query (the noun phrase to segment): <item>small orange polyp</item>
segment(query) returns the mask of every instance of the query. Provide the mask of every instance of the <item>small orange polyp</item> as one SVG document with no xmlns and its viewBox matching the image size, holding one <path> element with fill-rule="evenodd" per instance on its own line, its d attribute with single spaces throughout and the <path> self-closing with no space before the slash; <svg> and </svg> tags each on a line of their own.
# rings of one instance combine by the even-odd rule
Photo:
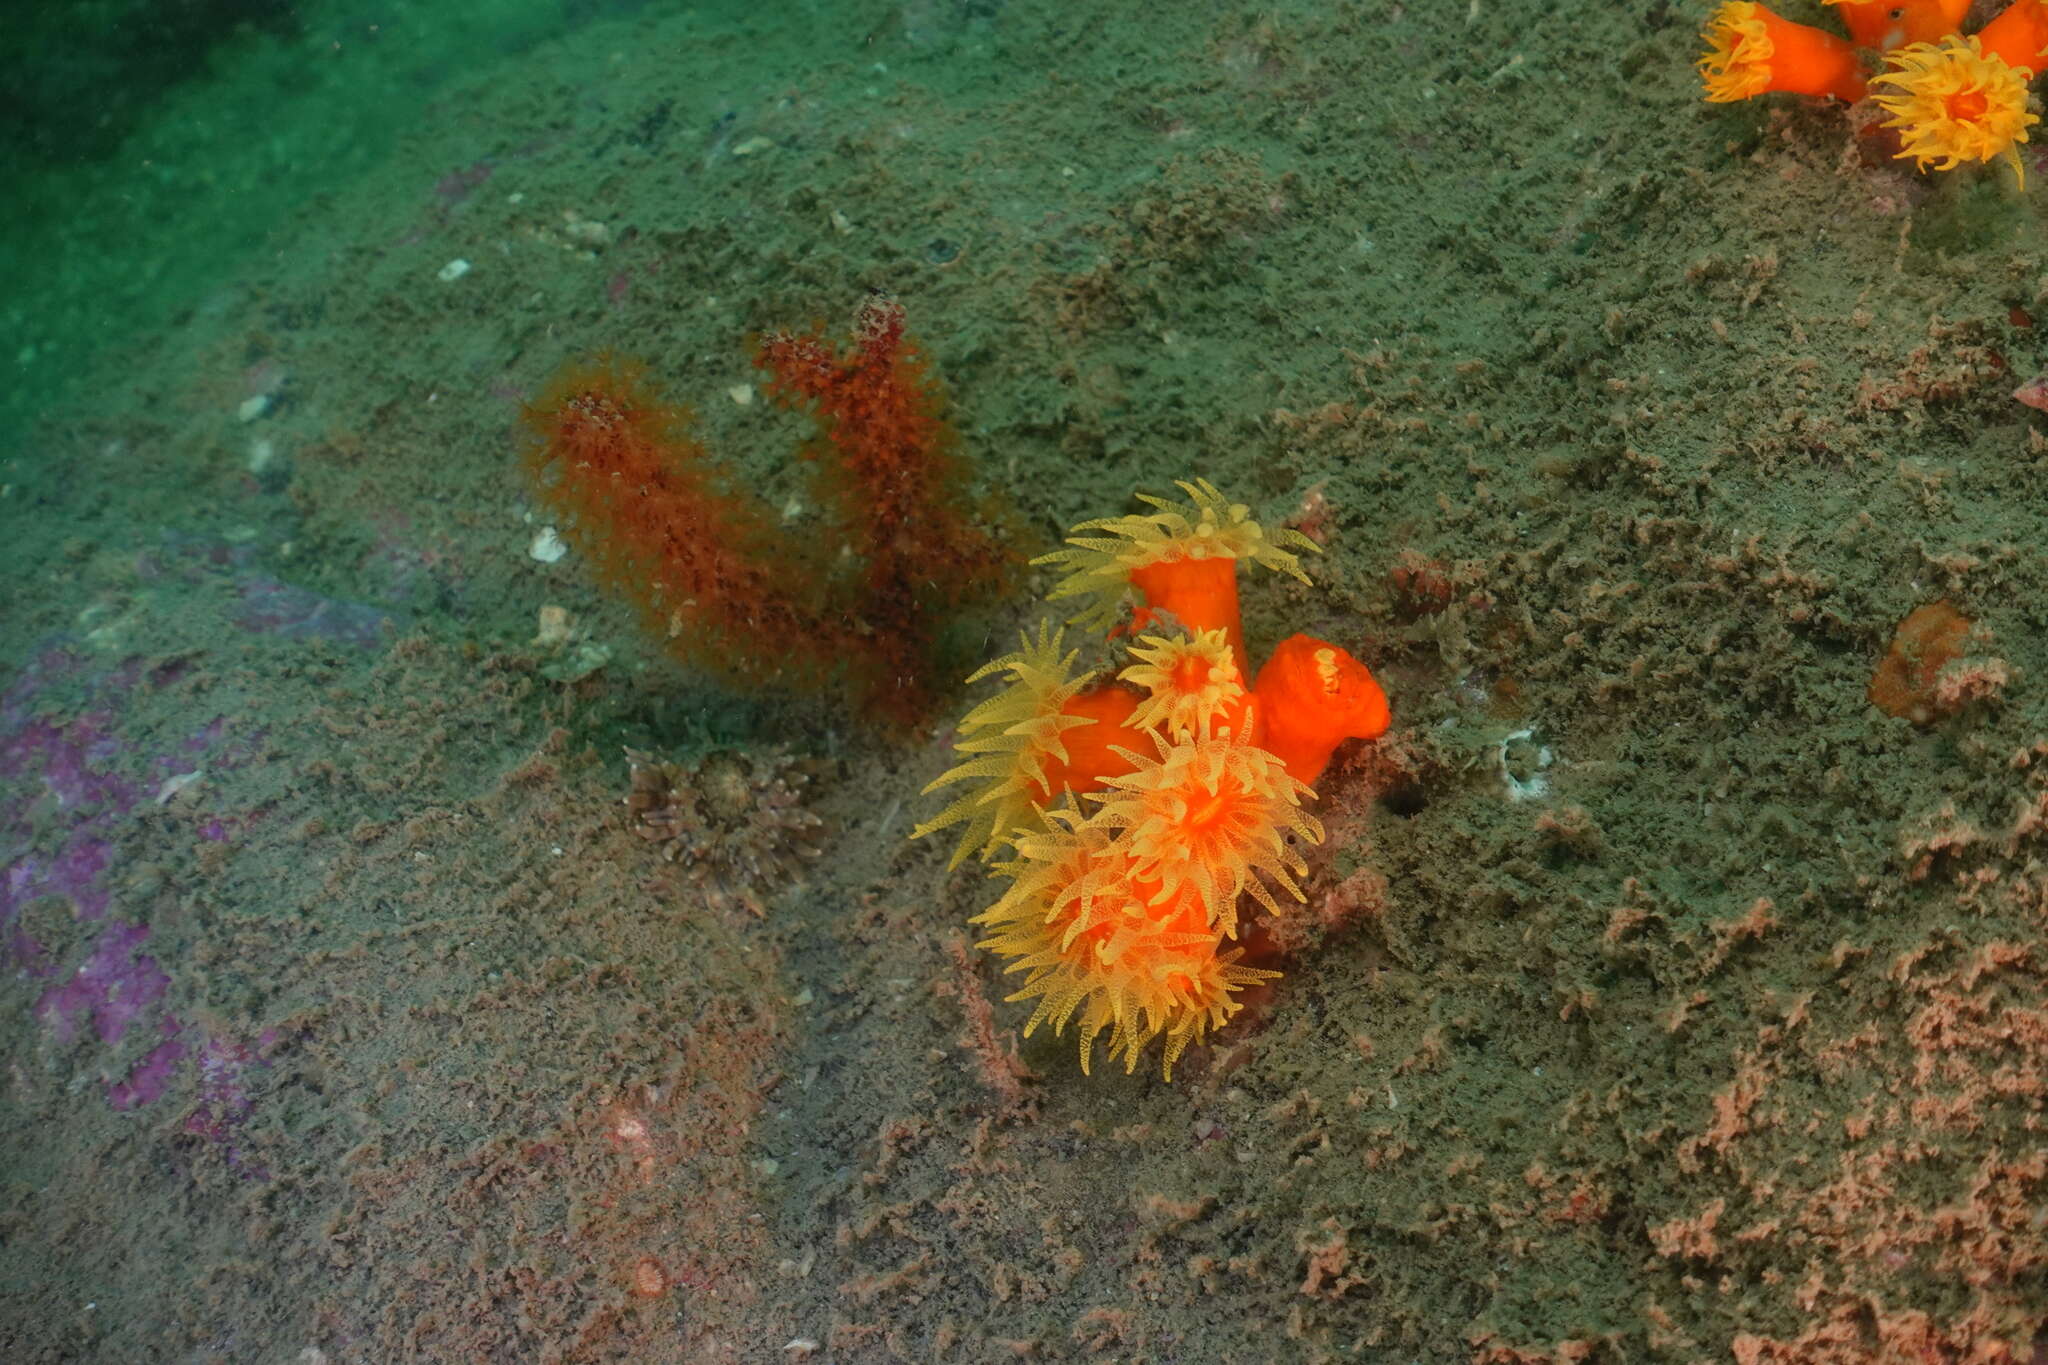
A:
<svg viewBox="0 0 2048 1365">
<path fill-rule="evenodd" d="M 1862 98 L 1866 88 L 1859 52 L 1850 42 L 1825 30 L 1785 19 L 1763 5 L 1744 0 L 1727 0 L 1710 18 L 1703 34 L 1709 49 L 1698 61 L 1708 102 L 1732 102 L 1771 92 L 1833 97 L 1852 103 Z"/>
<path fill-rule="evenodd" d="M 1984 56 L 1997 58 L 2031 76 L 2048 67 L 2048 5 L 2041 0 L 2017 0 L 1983 27 L 1977 35 Z"/>
<path fill-rule="evenodd" d="M 1260 745 L 1281 759 L 1294 779 L 1310 785 L 1321 776 L 1337 746 L 1349 738 L 1374 739 L 1385 732 L 1391 720 L 1386 696 L 1366 666 L 1338 646 L 1299 633 L 1279 643 L 1260 672 L 1254 689 L 1260 718 Z"/>
<path fill-rule="evenodd" d="M 1856 45 L 1882 51 L 1914 43 L 1936 41 L 1958 31 L 1972 0 L 1823 0 L 1836 8 Z"/>
</svg>

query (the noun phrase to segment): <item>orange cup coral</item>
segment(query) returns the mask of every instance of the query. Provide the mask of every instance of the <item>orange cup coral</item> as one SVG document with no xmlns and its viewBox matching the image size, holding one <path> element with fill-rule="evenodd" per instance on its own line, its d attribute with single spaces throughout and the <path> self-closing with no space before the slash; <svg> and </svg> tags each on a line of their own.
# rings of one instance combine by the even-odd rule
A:
<svg viewBox="0 0 2048 1365">
<path fill-rule="evenodd" d="M 1175 740 L 1209 736 L 1213 731 L 1242 733 L 1250 698 L 1225 631 L 1217 628 L 1190 636 L 1147 635 L 1130 651 L 1136 662 L 1117 675 L 1122 681 L 1145 690 L 1148 696 L 1130 717 L 1133 725 L 1160 729 Z"/>
<path fill-rule="evenodd" d="M 1281 907 L 1257 874 L 1268 876 L 1298 901 L 1305 898 L 1294 877 L 1306 873 L 1306 862 L 1286 840 L 1290 833 L 1314 844 L 1323 841 L 1323 826 L 1299 807 L 1302 795 L 1314 797 L 1312 790 L 1287 774 L 1284 763 L 1266 749 L 1234 737 L 1173 743 L 1160 738 L 1158 759 L 1142 759 L 1133 773 L 1109 779 L 1091 824 L 1126 831 L 1123 842 L 1138 880 L 1158 886 L 1148 899 L 1155 904 L 1191 893 L 1210 909 L 1210 918 L 1225 937 L 1236 937 L 1239 893 L 1248 893 L 1276 915 Z"/>
<path fill-rule="evenodd" d="M 1278 972 L 1241 965 L 1242 949 L 1223 950 L 1200 899 L 1188 893 L 1155 904 L 1124 851 L 1106 833 L 1068 811 L 1058 811 L 1054 830 L 1020 839 L 1018 859 L 995 870 L 1014 879 L 1009 892 L 972 921 L 990 930 L 981 945 L 1013 960 L 1007 971 L 1027 973 L 1024 985 L 1008 999 L 1039 1001 L 1023 1034 L 1049 1023 L 1057 1034 L 1076 1021 L 1082 1070 L 1088 1073 L 1095 1039 L 1109 1029 L 1108 1055 L 1123 1059 L 1128 1073 L 1151 1038 L 1165 1036 L 1162 1070 L 1167 1079 L 1186 1047 L 1226 1023 L 1239 1007 L 1233 995 L 1244 987 L 1278 977 Z"/>
<path fill-rule="evenodd" d="M 1302 845 L 1321 842 L 1324 828 L 1304 807 L 1335 748 L 1345 737 L 1377 737 L 1389 724 L 1385 697 L 1365 666 L 1335 645 L 1298 635 L 1283 643 L 1249 690 L 1235 571 L 1243 559 L 1307 580 L 1292 550 L 1315 545 L 1287 529 L 1269 533 L 1205 480 L 1180 484 L 1189 502 L 1139 495 L 1154 511 L 1078 525 L 1069 548 L 1040 559 L 1070 570 L 1050 596 L 1091 598 L 1074 621 L 1121 633 L 1126 616 L 1148 627 L 1113 682 L 1077 673 L 1078 651 L 1061 652 L 1065 634 L 1046 624 L 969 680 L 1004 675 L 1008 685 L 962 718 L 955 749 L 966 758 L 926 789 L 962 785 L 966 791 L 913 835 L 964 825 L 953 863 L 972 853 L 990 862 L 1006 844 L 1013 855 L 992 865 L 1010 887 L 973 921 L 988 931 L 981 943 L 1027 977 L 1012 999 L 1038 1001 L 1024 1032 L 1076 1024 L 1083 1072 L 1106 1029 L 1109 1055 L 1131 1070 L 1151 1039 L 1164 1037 L 1162 1071 L 1239 1011 L 1238 991 L 1279 973 L 1241 963 L 1238 901 L 1247 894 L 1273 916 L 1304 898 Z"/>
<path fill-rule="evenodd" d="M 1977 35 L 1985 57 L 1998 59 L 2032 76 L 2048 66 L 2048 4 L 2041 0 L 2014 0 L 2013 4 L 1986 24 Z"/>
<path fill-rule="evenodd" d="M 1937 41 L 1958 31 L 1972 0 L 1822 0 L 1837 9 L 1855 44 L 1882 52 L 1910 44 Z"/>
<path fill-rule="evenodd" d="M 1887 70 L 1872 83 L 1890 90 L 1874 95 L 1877 104 L 1892 116 L 1883 126 L 1899 131 L 1902 149 L 1897 156 L 1913 158 L 1920 169 L 1950 170 L 1963 162 L 2005 157 L 2024 185 L 2024 170 L 2017 153 L 2017 144 L 2027 141 L 2027 128 L 2039 119 L 2027 109 L 2028 72 L 1984 53 L 1979 38 L 1951 36 L 1938 43 L 1914 44 L 1889 53 Z"/>
<path fill-rule="evenodd" d="M 1765 6 L 1745 0 L 1728 0 L 1711 15 L 1702 35 L 1709 49 L 1697 60 L 1708 102 L 1732 102 L 1771 92 L 1834 97 L 1851 103 L 1863 97 L 1866 88 L 1856 46 L 1827 31 L 1783 18 Z"/>
</svg>

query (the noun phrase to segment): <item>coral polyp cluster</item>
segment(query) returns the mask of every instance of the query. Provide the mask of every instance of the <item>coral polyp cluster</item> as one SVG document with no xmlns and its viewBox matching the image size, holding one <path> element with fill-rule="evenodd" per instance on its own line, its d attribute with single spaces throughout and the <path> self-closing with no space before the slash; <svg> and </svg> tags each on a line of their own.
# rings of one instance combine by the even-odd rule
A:
<svg viewBox="0 0 2048 1365">
<path fill-rule="evenodd" d="M 1147 624 L 1125 667 L 1077 672 L 1078 650 L 1062 652 L 1066 633 L 1047 622 L 969 680 L 1001 676 L 1007 685 L 964 716 L 954 748 L 965 758 L 925 789 L 959 786 L 963 792 L 913 836 L 963 825 L 953 862 L 974 853 L 1010 885 L 974 922 L 986 931 L 981 942 L 1026 979 L 1010 1000 L 1038 1002 L 1023 1032 L 1075 1025 L 1084 1073 L 1105 1030 L 1108 1054 L 1130 1071 L 1153 1038 L 1163 1038 L 1162 1072 L 1240 1010 L 1239 991 L 1280 974 L 1242 962 L 1239 903 L 1245 895 L 1276 917 L 1303 899 L 1304 845 L 1322 841 L 1323 825 L 1304 807 L 1334 750 L 1348 738 L 1376 738 L 1389 724 L 1384 695 L 1364 665 L 1336 645 L 1297 635 L 1285 641 L 1249 687 L 1235 574 L 1241 558 L 1306 580 L 1294 549 L 1318 547 L 1292 530 L 1267 531 L 1205 480 L 1180 484 L 1188 503 L 1140 494 L 1153 512 L 1082 523 L 1065 549 L 1040 559 L 1070 570 L 1050 596 L 1090 599 L 1071 624 L 1113 629 L 1127 616 Z M 1265 746 L 1266 729 L 1281 737 L 1284 753 Z"/>
<path fill-rule="evenodd" d="M 2038 118 L 2028 109 L 2028 84 L 2048 63 L 2048 0 L 2016 0 L 1971 37 L 1959 33 L 1969 0 L 1831 0 L 1850 32 L 1850 39 L 1786 19 L 1752 0 L 1725 0 L 1710 17 L 1701 35 L 1707 49 L 1698 60 L 1704 95 L 1709 102 L 1733 102 L 1775 92 L 1859 101 L 1868 93 L 1889 118 L 1881 125 L 1898 136 L 1897 158 L 1912 159 L 1918 169 L 1950 170 L 1967 163 L 2005 159 L 2024 183 L 2017 147 Z M 1878 54 L 1883 70 L 1866 81 L 1864 50 Z"/>
</svg>

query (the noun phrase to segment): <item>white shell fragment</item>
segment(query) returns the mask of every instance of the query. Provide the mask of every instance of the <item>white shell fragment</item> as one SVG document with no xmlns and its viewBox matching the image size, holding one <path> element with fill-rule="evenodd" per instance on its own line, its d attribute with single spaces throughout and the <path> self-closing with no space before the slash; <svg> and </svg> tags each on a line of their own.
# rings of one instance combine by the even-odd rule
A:
<svg viewBox="0 0 2048 1365">
<path fill-rule="evenodd" d="M 1524 728 L 1502 737 L 1495 752 L 1495 766 L 1509 801 L 1518 802 L 1547 796 L 1552 784 L 1546 771 L 1554 761 L 1554 751 L 1548 746 L 1537 743 L 1533 729 Z M 1517 752 L 1516 745 L 1528 746 Z"/>
<path fill-rule="evenodd" d="M 544 526 L 533 537 L 528 550 L 529 556 L 536 561 L 550 564 L 559 561 L 568 551 L 568 545 L 561 540 L 553 526 Z"/>
</svg>

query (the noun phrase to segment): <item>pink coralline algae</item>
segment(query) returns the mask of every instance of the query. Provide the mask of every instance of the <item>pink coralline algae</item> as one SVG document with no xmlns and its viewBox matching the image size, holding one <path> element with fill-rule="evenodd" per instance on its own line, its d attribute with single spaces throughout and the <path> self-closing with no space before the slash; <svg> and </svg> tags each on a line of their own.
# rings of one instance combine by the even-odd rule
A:
<svg viewBox="0 0 2048 1365">
<path fill-rule="evenodd" d="M 40 989 L 30 1013 L 54 1047 L 72 1050 L 80 1074 L 100 1073 L 106 1102 L 118 1113 L 152 1106 L 189 1078 L 197 1098 L 181 1129 L 219 1152 L 231 1168 L 251 1180 L 268 1179 L 267 1170 L 241 1149 L 239 1133 L 255 1105 L 251 1081 L 277 1037 L 269 1030 L 246 1042 L 189 1025 L 169 1008 L 182 970 L 166 936 L 155 936 L 145 908 L 122 901 L 120 850 L 137 836 L 137 817 L 161 804 L 198 773 L 219 777 L 252 760 L 264 733 L 223 716 L 203 717 L 160 753 L 138 754 L 123 728 L 138 693 L 176 682 L 183 664 L 147 669 L 133 660 L 112 663 L 62 639 L 30 655 L 0 697 L 0 963 Z M 399 610 L 324 596 L 262 573 L 254 547 L 166 531 L 158 544 L 135 555 L 136 577 L 184 594 L 186 620 L 211 610 L 217 625 L 260 636 L 362 650 L 381 648 L 403 624 Z M 61 903 L 84 935 L 68 948 L 38 942 L 26 912 L 45 900 Z M 197 838 L 218 843 L 238 840 L 267 813 L 262 806 L 213 814 L 190 827 Z M 394 577 L 389 596 L 402 597 L 418 585 Z"/>
<path fill-rule="evenodd" d="M 136 1027 L 155 1030 L 156 1044 L 122 1074 L 104 1083 L 105 1099 L 115 1111 L 130 1111 L 162 1099 L 188 1058 L 197 1055 L 202 1106 L 186 1128 L 223 1145 L 232 1166 L 257 1179 L 262 1170 L 243 1161 L 228 1132 L 251 1107 L 243 1077 L 257 1061 L 246 1046 L 193 1032 L 163 1006 L 173 978 L 147 949 L 151 928 L 117 913 L 111 884 L 117 838 L 136 809 L 151 801 L 151 777 L 130 778 L 116 721 L 120 704 L 141 679 L 132 664 L 95 670 L 91 659 L 56 648 L 35 657 L 0 700 L 0 954 L 22 977 L 46 982 L 30 1013 L 56 1046 L 115 1050 Z M 157 781 L 204 763 L 216 769 L 232 766 L 246 747 L 231 743 L 226 722 L 217 718 L 194 731 L 174 750 L 140 766 Z M 81 960 L 67 965 L 30 934 L 22 915 L 34 902 L 53 898 L 67 903 L 76 922 L 94 929 Z M 53 684 L 85 687 L 93 707 L 62 722 L 39 715 L 36 705 Z M 202 837 L 225 837 L 250 816 L 229 816 L 200 831 Z"/>
<path fill-rule="evenodd" d="M 199 1104 L 183 1123 L 183 1131 L 220 1146 L 230 1166 L 250 1179 L 268 1180 L 269 1170 L 246 1155 L 239 1142 L 239 1129 L 254 1107 L 246 1084 L 250 1069 L 268 1066 L 250 1046 L 217 1036 L 208 1036 L 197 1052 Z M 276 1031 L 267 1029 L 257 1038 L 257 1047 L 267 1048 L 276 1041 Z"/>
<path fill-rule="evenodd" d="M 119 747 L 108 711 L 89 711 L 61 724 L 33 714 L 32 703 L 49 685 L 78 671 L 78 657 L 55 649 L 36 657 L 0 701 L 0 855 L 8 859 L 0 870 L 0 938 L 12 959 L 37 976 L 53 972 L 44 949 L 20 925 L 20 912 L 35 900 L 51 895 L 69 900 L 81 921 L 100 921 L 111 904 L 105 881 L 111 855 L 106 836 L 142 798 L 137 786 L 113 770 Z M 134 668 L 113 669 L 100 680 L 103 689 L 125 692 L 136 684 Z M 55 827 L 56 837 L 32 838 L 37 823 Z"/>
<path fill-rule="evenodd" d="M 161 1097 L 169 1087 L 181 1062 L 190 1050 L 182 1038 L 183 1026 L 175 1016 L 165 1015 L 158 1025 L 163 1040 L 132 1068 L 125 1079 L 108 1083 L 107 1094 L 110 1106 L 117 1111 L 125 1111 L 152 1103 Z"/>
<path fill-rule="evenodd" d="M 46 990 L 33 1009 L 34 1016 L 49 1029 L 58 1044 L 70 1044 L 88 1018 L 99 1041 L 110 1046 L 120 1041 L 130 1026 L 162 999 L 170 983 L 153 958 L 137 951 L 149 934 L 147 927 L 109 919 L 90 955 L 68 978 Z"/>
</svg>

